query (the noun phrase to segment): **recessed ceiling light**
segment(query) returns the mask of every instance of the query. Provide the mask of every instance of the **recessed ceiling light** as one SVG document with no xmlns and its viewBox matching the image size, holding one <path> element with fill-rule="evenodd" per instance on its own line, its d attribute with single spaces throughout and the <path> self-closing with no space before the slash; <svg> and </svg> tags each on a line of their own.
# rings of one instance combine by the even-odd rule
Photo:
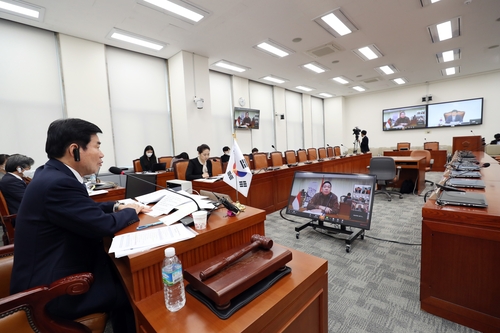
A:
<svg viewBox="0 0 500 333">
<path fill-rule="evenodd" d="M 123 41 L 137 45 L 148 48 L 158 51 L 165 47 L 167 44 L 152 40 L 148 38 L 128 32 L 114 28 L 113 28 L 107 36 L 109 38 L 118 40 Z"/>
<path fill-rule="evenodd" d="M 291 41 L 298 43 L 296 42 L 301 42 L 302 40 L 302 38 L 295 38 Z"/>
<path fill-rule="evenodd" d="M 272 75 L 268 75 L 268 76 L 263 77 L 260 79 L 280 84 L 285 82 L 289 80 L 281 78 L 280 78 L 276 76 Z"/>
<path fill-rule="evenodd" d="M 301 66 L 312 71 L 316 73 L 322 73 L 328 71 L 329 69 L 316 62 L 311 62 L 309 63 Z"/>
<path fill-rule="evenodd" d="M 394 65 L 386 65 L 382 66 L 375 68 L 375 71 L 379 72 L 381 74 L 386 75 L 390 75 L 395 73 L 398 72 L 398 71 Z"/>
<path fill-rule="evenodd" d="M 446 51 L 436 54 L 436 55 L 438 62 L 438 63 L 442 63 L 456 60 L 460 59 L 461 55 L 461 50 L 458 48 L 456 49 Z"/>
<path fill-rule="evenodd" d="M 351 88 L 357 91 L 362 92 L 366 90 L 364 87 L 360 86 L 355 86 Z"/>
<path fill-rule="evenodd" d="M 312 88 L 305 86 L 296 86 L 296 89 L 302 90 L 308 92 L 312 91 L 313 90 L 315 89 L 313 88 Z"/>
<path fill-rule="evenodd" d="M 269 39 L 265 41 L 253 46 L 255 48 L 265 52 L 274 56 L 283 57 L 287 56 L 295 52 Z"/>
<path fill-rule="evenodd" d="M 359 57 L 365 61 L 372 60 L 383 56 L 376 46 L 374 44 L 363 47 L 351 51 L 354 53 L 359 56 Z"/>
<path fill-rule="evenodd" d="M 177 16 L 182 19 L 187 19 L 190 23 L 194 22 L 196 23 L 203 19 L 204 17 L 209 15 L 209 13 L 186 2 L 179 0 L 137 0 L 137 2 L 145 5 L 156 10 L 159 8 L 165 10 L 165 14 L 174 14 L 174 16 Z"/>
<path fill-rule="evenodd" d="M 447 76 L 454 75 L 460 72 L 460 67 L 458 66 L 454 67 L 451 67 L 444 69 L 441 70 L 443 76 Z"/>
<path fill-rule="evenodd" d="M 428 27 L 429 35 L 430 33 L 431 41 L 434 43 L 445 40 L 458 37 L 461 35 L 461 19 L 462 18 L 458 17 L 445 22 L 434 25 Z"/>
<path fill-rule="evenodd" d="M 333 97 L 334 95 L 327 93 L 321 93 L 318 95 L 326 98 L 328 98 Z"/>
<path fill-rule="evenodd" d="M 39 21 L 43 21 L 43 17 L 45 12 L 45 8 L 37 6 L 27 3 L 9 0 L 0 0 L 0 12 L 4 12 L 13 15 L 15 15 L 30 19 L 34 19 Z"/>
<path fill-rule="evenodd" d="M 407 83 L 407 80 L 404 78 L 394 78 L 396 79 L 391 80 L 395 83 L 399 85 L 401 85 Z"/>
<path fill-rule="evenodd" d="M 421 4 L 422 7 L 436 3 L 440 1 L 441 0 L 420 0 Z"/>
<path fill-rule="evenodd" d="M 225 60 L 221 60 L 217 62 L 212 65 L 230 70 L 241 73 L 251 68 L 245 66 L 239 65 Z"/>
<path fill-rule="evenodd" d="M 358 30 L 354 24 L 345 16 L 339 8 L 332 11 L 318 17 L 313 20 L 335 37 L 340 37 L 351 33 Z"/>
<path fill-rule="evenodd" d="M 331 79 L 341 84 L 345 84 L 349 83 L 349 80 L 346 78 L 342 76 L 337 77 Z"/>
</svg>

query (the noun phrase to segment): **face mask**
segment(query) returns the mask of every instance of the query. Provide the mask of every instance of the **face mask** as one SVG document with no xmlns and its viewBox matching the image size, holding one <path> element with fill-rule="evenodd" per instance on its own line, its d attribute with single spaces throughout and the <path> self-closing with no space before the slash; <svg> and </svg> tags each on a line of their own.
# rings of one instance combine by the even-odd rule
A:
<svg viewBox="0 0 500 333">
<path fill-rule="evenodd" d="M 147 153 L 146 155 L 149 159 L 153 154 L 152 153 Z"/>
</svg>

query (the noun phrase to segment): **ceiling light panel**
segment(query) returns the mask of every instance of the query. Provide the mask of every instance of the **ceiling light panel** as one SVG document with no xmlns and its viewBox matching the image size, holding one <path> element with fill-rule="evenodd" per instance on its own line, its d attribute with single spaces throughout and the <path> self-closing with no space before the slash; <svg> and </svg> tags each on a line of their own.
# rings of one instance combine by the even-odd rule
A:
<svg viewBox="0 0 500 333">
<path fill-rule="evenodd" d="M 269 81 L 271 82 L 280 84 L 286 82 L 290 80 L 285 79 L 272 75 L 268 75 L 259 79 Z"/>
<path fill-rule="evenodd" d="M 343 76 L 340 76 L 332 78 L 332 80 L 338 83 L 343 84 L 347 84 L 351 81 L 350 80 Z"/>
<path fill-rule="evenodd" d="M 383 56 L 382 54 L 374 44 L 357 49 L 351 51 L 359 56 L 362 60 L 366 61 L 375 59 L 379 58 Z"/>
<path fill-rule="evenodd" d="M 452 61 L 457 60 L 461 58 L 461 52 L 460 48 L 455 49 L 446 51 L 436 54 L 436 56 L 438 63 L 442 63 Z"/>
<path fill-rule="evenodd" d="M 406 78 L 404 78 L 400 77 L 402 78 L 397 78 L 390 80 L 393 82 L 398 85 L 400 85 L 404 84 L 408 82 Z"/>
<path fill-rule="evenodd" d="M 374 70 L 383 75 L 390 75 L 395 73 L 398 72 L 398 71 L 394 65 L 385 65 L 375 68 L 374 69 Z"/>
<path fill-rule="evenodd" d="M 351 33 L 358 30 L 354 24 L 344 15 L 340 8 L 337 8 L 332 11 L 318 17 L 314 19 L 314 21 L 335 37 L 340 37 Z"/>
<path fill-rule="evenodd" d="M 164 48 L 167 44 L 160 42 L 135 34 L 114 28 L 113 28 L 107 36 L 108 39 L 118 40 L 134 44 L 140 46 L 152 49 L 158 51 Z"/>
<path fill-rule="evenodd" d="M 315 89 L 313 88 L 312 88 L 305 86 L 296 86 L 296 90 L 297 89 L 304 91 L 309 92 Z"/>
<path fill-rule="evenodd" d="M 461 34 L 461 17 L 457 17 L 448 21 L 433 25 L 428 27 L 428 31 L 430 35 L 432 43 L 435 43 L 449 39 L 459 37 Z"/>
<path fill-rule="evenodd" d="M 329 69 L 316 62 L 311 62 L 301 66 L 302 67 L 312 71 L 316 73 L 323 73 L 329 70 Z"/>
<path fill-rule="evenodd" d="M 44 17 L 45 12 L 45 8 L 33 5 L 28 3 L 10 0 L 0 0 L 0 11 L 5 13 L 22 17 L 42 22 Z"/>
<path fill-rule="evenodd" d="M 422 8 L 423 7 L 434 4 L 440 1 L 441 0 L 420 0 L 421 4 Z"/>
<path fill-rule="evenodd" d="M 334 95 L 327 93 L 321 93 L 318 95 L 326 98 L 330 98 L 335 96 Z"/>
<path fill-rule="evenodd" d="M 217 62 L 212 65 L 215 66 L 233 71 L 238 72 L 240 73 L 250 69 L 250 68 L 245 66 L 239 65 L 225 60 L 221 60 Z"/>
<path fill-rule="evenodd" d="M 444 69 L 441 70 L 442 75 L 445 76 L 449 76 L 454 75 L 460 73 L 460 67 L 458 66 L 454 67 L 451 67 Z"/>
<path fill-rule="evenodd" d="M 267 40 L 262 42 L 258 44 L 253 46 L 255 48 L 259 50 L 269 54 L 276 57 L 284 57 L 294 53 L 296 52 L 286 47 L 281 45 L 274 41 L 270 39 Z"/>
<path fill-rule="evenodd" d="M 360 86 L 355 86 L 351 88 L 359 92 L 362 92 L 366 90 L 364 87 Z"/>
<path fill-rule="evenodd" d="M 209 12 L 194 5 L 188 2 L 180 0 L 135 0 L 140 4 L 144 5 L 155 10 L 158 10 L 164 13 L 178 18 L 189 23 L 193 24 L 197 23 L 210 14 Z"/>
</svg>

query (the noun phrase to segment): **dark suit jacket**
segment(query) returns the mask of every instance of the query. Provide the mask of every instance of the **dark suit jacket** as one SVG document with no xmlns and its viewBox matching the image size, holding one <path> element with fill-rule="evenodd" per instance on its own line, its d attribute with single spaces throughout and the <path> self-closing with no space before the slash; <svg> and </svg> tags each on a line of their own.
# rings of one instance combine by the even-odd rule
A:
<svg viewBox="0 0 500 333">
<path fill-rule="evenodd" d="M 203 165 L 199 162 L 197 156 L 196 158 L 190 159 L 186 170 L 186 180 L 191 180 L 198 179 L 202 178 L 203 171 Z M 212 176 L 212 165 L 210 160 L 206 160 L 208 161 L 206 162 L 209 176 Z"/>
<path fill-rule="evenodd" d="M 13 175 L 8 172 L 0 181 L 0 190 L 4 196 L 7 203 L 8 208 L 10 214 L 17 214 L 22 199 L 24 195 L 27 184 Z"/>
<path fill-rule="evenodd" d="M 454 123 L 455 122 L 462 122 L 463 120 L 462 116 L 458 114 L 455 117 Z M 450 115 L 446 117 L 445 121 L 446 123 L 450 123 L 454 120 L 452 120 L 452 115 Z"/>
<path fill-rule="evenodd" d="M 230 157 L 230 155 L 223 154 L 221 157 L 221 162 L 223 163 L 227 163 L 229 161 Z"/>
<path fill-rule="evenodd" d="M 122 287 L 112 267 L 111 261 L 103 246 L 102 238 L 110 236 L 139 219 L 134 209 L 124 209 L 116 213 L 112 213 L 114 202 L 96 203 L 89 197 L 85 186 L 78 181 L 70 169 L 57 160 L 50 159 L 45 165 L 38 168 L 26 191 L 17 216 L 16 227 L 14 261 L 11 279 L 11 293 L 16 293 L 35 286 L 46 284 L 75 273 L 90 272 L 94 275 L 94 282 L 87 293 L 76 296 L 63 296 L 50 303 L 49 311 L 64 318 L 74 319 L 92 313 L 109 311 Z"/>
</svg>

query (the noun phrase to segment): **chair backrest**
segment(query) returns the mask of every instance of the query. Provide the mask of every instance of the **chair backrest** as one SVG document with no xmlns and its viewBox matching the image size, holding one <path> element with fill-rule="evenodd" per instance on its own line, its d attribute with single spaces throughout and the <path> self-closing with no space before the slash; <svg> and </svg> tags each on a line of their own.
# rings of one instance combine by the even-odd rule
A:
<svg viewBox="0 0 500 333">
<path fill-rule="evenodd" d="M 186 173 L 187 167 L 189 163 L 189 160 L 180 160 L 178 161 L 177 161 L 173 164 L 174 174 L 175 179 L 184 180 L 186 180 Z"/>
<path fill-rule="evenodd" d="M 433 141 L 435 142 L 425 142 L 423 146 L 424 149 L 435 150 L 439 150 L 439 142 Z"/>
<path fill-rule="evenodd" d="M 143 171 L 142 167 L 140 163 L 140 159 L 134 159 L 133 162 L 134 172 L 141 172 Z"/>
<path fill-rule="evenodd" d="M 334 149 L 334 155 L 337 156 L 341 156 L 341 150 L 340 146 L 335 146 L 333 147 Z"/>
<path fill-rule="evenodd" d="M 286 152 L 285 150 L 285 155 L 286 163 L 288 164 L 292 164 L 297 163 L 297 159 L 296 154 L 294 150 L 287 150 Z"/>
<path fill-rule="evenodd" d="M 158 159 L 158 163 L 166 163 L 166 167 L 169 168 L 170 168 L 171 162 L 173 158 L 173 156 L 162 156 L 164 157 L 159 157 Z"/>
<path fill-rule="evenodd" d="M 251 169 L 252 169 L 252 166 L 249 155 L 247 154 L 243 154 L 243 158 L 244 157 L 248 167 Z"/>
<path fill-rule="evenodd" d="M 299 149 L 297 152 L 297 157 L 299 162 L 303 162 L 307 161 L 307 154 L 305 150 L 303 149 Z"/>
<path fill-rule="evenodd" d="M 5 216 L 10 215 L 8 208 L 8 206 L 6 202 L 5 198 L 0 190 L 0 214 L 1 216 Z"/>
<path fill-rule="evenodd" d="M 254 166 L 255 170 L 264 169 L 266 169 L 268 166 L 267 155 L 266 153 L 255 153 L 253 154 L 253 158 Z"/>
<path fill-rule="evenodd" d="M 211 162 L 212 166 L 212 176 L 216 176 L 222 174 L 223 172 L 221 159 L 220 158 L 212 157 L 214 158 L 209 158 Z"/>
<path fill-rule="evenodd" d="M 317 160 L 317 152 L 316 148 L 308 148 L 307 150 L 308 160 L 312 161 Z"/>
<path fill-rule="evenodd" d="M 11 275 L 13 264 L 14 248 L 14 244 L 4 246 L 0 247 L 0 298 L 6 297 L 10 295 L 10 287 Z"/>
<path fill-rule="evenodd" d="M 390 157 L 372 157 L 370 161 L 369 173 L 376 176 L 377 181 L 379 180 L 384 181 L 388 180 L 392 180 L 396 177 L 397 171 L 396 165 L 394 159 Z"/>
<path fill-rule="evenodd" d="M 397 150 L 410 150 L 410 143 L 408 142 L 401 142 L 397 143 Z"/>
<path fill-rule="evenodd" d="M 426 161 L 425 159 L 426 168 L 430 168 L 431 164 L 431 154 L 429 150 L 412 150 L 412 151 L 410 154 L 411 157 L 418 157 L 422 156 L 425 157 Z M 426 171 L 428 171 L 427 169 Z"/>
<path fill-rule="evenodd" d="M 17 214 L 10 214 L 8 208 L 5 198 L 0 190 L 0 225 L 2 225 L 4 233 L 3 237 L 3 241 L 4 245 L 10 244 L 14 243 L 15 231 L 12 221 L 16 218 Z"/>
<path fill-rule="evenodd" d="M 275 152 L 271 152 L 271 162 L 273 167 L 279 167 L 283 165 L 283 157 L 282 153 L 278 151 L 273 151 Z"/>
<path fill-rule="evenodd" d="M 335 155 L 333 147 L 329 146 L 326 148 L 327 152 L 327 156 L 330 157 L 334 157 Z"/>
<path fill-rule="evenodd" d="M 322 147 L 318 148 L 318 155 L 319 159 L 323 159 L 327 157 L 327 152 L 325 147 Z"/>
</svg>

